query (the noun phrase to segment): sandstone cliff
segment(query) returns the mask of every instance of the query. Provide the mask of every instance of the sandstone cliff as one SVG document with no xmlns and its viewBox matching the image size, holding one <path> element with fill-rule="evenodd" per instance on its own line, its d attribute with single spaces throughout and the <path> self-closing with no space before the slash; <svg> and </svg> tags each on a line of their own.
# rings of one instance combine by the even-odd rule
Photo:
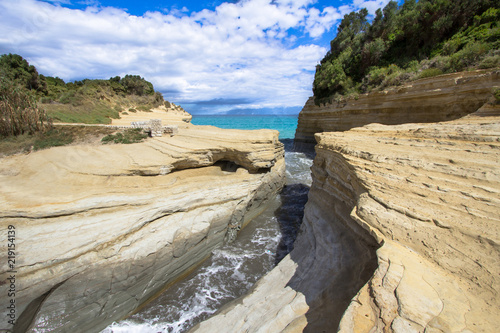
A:
<svg viewBox="0 0 500 333">
<path fill-rule="evenodd" d="M 491 74 L 489 83 L 476 85 L 478 77 L 473 73 L 432 78 L 437 82 L 448 82 L 450 77 L 472 76 L 471 86 L 461 85 L 462 93 L 470 97 L 477 89 L 485 95 L 467 111 L 471 115 L 449 122 L 404 124 L 391 126 L 375 124 L 349 130 L 356 123 L 363 125 L 364 120 L 356 118 L 368 111 L 346 114 L 348 125 L 339 132 L 316 134 L 316 156 L 312 170 L 313 181 L 302 226 L 293 251 L 272 271 L 259 281 L 249 294 L 223 308 L 217 315 L 193 328 L 192 332 L 330 332 L 338 330 L 346 332 L 496 332 L 499 325 L 500 253 L 500 109 L 498 105 L 484 103 L 491 99 L 492 88 L 498 85 L 497 73 Z M 468 99 L 460 95 L 444 97 L 437 85 L 428 91 L 434 101 L 463 101 L 454 110 L 461 114 Z M 386 93 L 386 100 L 379 100 L 375 105 L 388 105 L 390 101 L 408 99 L 408 90 L 401 90 L 399 95 L 395 92 Z M 447 103 L 436 106 L 425 100 L 422 90 L 417 102 L 443 114 L 454 105 Z M 395 107 L 391 112 L 401 121 L 407 118 L 397 115 Z M 333 125 L 335 121 L 325 118 L 324 123 Z M 399 104 L 401 112 L 406 115 L 404 105 Z M 307 104 L 302 120 L 307 119 Z M 312 134 L 319 124 L 309 128 Z"/>
<path fill-rule="evenodd" d="M 333 193 L 355 193 L 355 202 L 344 201 L 352 209 L 351 218 L 366 229 L 382 246 L 377 252 L 378 270 L 353 301 L 345 314 L 340 327 L 345 332 L 393 331 L 430 332 L 494 332 L 498 326 L 500 274 L 500 223 L 500 117 L 476 118 L 470 117 L 459 121 L 432 125 L 412 124 L 389 127 L 373 125 L 343 133 L 326 133 L 318 135 L 317 158 L 313 170 L 316 179 L 324 179 L 324 188 Z"/>
<path fill-rule="evenodd" d="M 361 95 L 356 99 L 352 99 L 342 103 L 315 105 L 313 96 L 309 99 L 300 113 L 295 138 L 296 142 L 304 142 L 315 143 L 314 134 L 319 132 L 342 131 L 372 123 L 391 125 L 407 123 L 426 123 L 453 120 L 474 112 L 487 102 L 491 98 L 492 86 L 499 85 L 500 77 L 500 72 L 481 71 L 448 74 L 414 81 L 406 85 L 388 90 Z"/>
<path fill-rule="evenodd" d="M 15 227 L 15 297 L 16 331 L 32 330 L 41 331 L 88 332 L 97 331 L 128 314 L 168 284 L 176 280 L 209 255 L 211 250 L 226 239 L 232 238 L 242 226 L 262 210 L 267 199 L 280 190 L 284 182 L 284 152 L 276 131 L 242 131 L 190 126 L 175 136 L 149 139 L 145 142 L 131 145 L 87 146 L 60 147 L 34 153 L 3 158 L 0 163 L 0 233 L 6 237 L 9 226 Z M 11 282 L 5 284 L 10 269 L 5 259 L 0 263 L 2 304 L 5 299 Z M 7 242 L 2 242 L 0 249 L 2 256 L 7 253 Z M 1 320 L 0 329 L 13 329 L 5 320 Z M 10 310 L 2 306 L 1 317 L 6 318 Z"/>
</svg>

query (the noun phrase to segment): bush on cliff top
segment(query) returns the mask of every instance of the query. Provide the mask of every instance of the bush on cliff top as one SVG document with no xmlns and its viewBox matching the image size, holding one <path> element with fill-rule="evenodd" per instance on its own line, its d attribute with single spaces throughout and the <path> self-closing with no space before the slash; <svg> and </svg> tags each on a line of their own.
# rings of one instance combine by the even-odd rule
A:
<svg viewBox="0 0 500 333">
<path fill-rule="evenodd" d="M 340 96 L 362 93 L 372 90 L 400 84 L 409 80 L 464 70 L 470 68 L 491 68 L 499 65 L 500 10 L 498 1 L 492 0 L 405 0 L 400 7 L 396 1 L 390 1 L 382 10 L 378 9 L 371 23 L 368 22 L 368 11 L 365 9 L 345 15 L 339 26 L 336 38 L 331 41 L 331 48 L 317 67 L 313 87 L 316 103 L 326 102 Z"/>
</svg>

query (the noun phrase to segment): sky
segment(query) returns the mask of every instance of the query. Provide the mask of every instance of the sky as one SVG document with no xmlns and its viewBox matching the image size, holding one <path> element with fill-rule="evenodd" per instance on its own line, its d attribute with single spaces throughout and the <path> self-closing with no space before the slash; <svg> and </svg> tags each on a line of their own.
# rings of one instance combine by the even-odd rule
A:
<svg viewBox="0 0 500 333">
<path fill-rule="evenodd" d="M 345 14 L 366 7 L 372 15 L 377 8 L 384 7 L 389 0 L 236 0 L 229 1 L 209 0 L 186 1 L 174 0 L 157 1 L 81 0 L 0 0 L 0 54 L 13 53 L 21 55 L 43 75 L 60 77 L 67 82 L 86 78 L 102 79 L 129 74 L 139 75 L 150 81 L 166 100 L 182 106 L 192 114 L 260 113 L 297 114 L 312 93 L 315 68 L 329 49 L 329 43 L 335 36 L 338 25 Z"/>
</svg>

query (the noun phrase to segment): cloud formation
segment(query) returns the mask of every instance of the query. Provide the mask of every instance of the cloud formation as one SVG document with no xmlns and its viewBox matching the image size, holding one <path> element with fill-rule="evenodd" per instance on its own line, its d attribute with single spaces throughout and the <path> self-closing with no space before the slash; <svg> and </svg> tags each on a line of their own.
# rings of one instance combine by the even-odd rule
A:
<svg viewBox="0 0 500 333">
<path fill-rule="evenodd" d="M 56 4 L 31 0 L 1 0 L 0 5 L 0 30 L 4 32 L 0 37 L 0 53 L 18 53 L 37 67 L 41 73 L 69 80 L 85 78 L 107 78 L 118 75 L 139 74 L 147 79 L 171 101 L 196 104 L 197 101 L 237 100 L 252 101 L 240 105 L 245 108 L 274 107 L 286 107 L 302 105 L 310 94 L 315 66 L 328 50 L 314 43 L 296 44 L 297 33 L 308 37 L 313 41 L 338 23 L 347 9 L 352 10 L 367 3 L 371 6 L 382 5 L 388 1 L 364 1 L 354 0 L 354 6 L 341 8 L 327 7 L 321 10 L 314 7 L 314 0 L 246 0 L 235 3 L 223 3 L 214 9 L 191 13 L 176 10 L 166 13 L 148 12 L 141 16 L 134 16 L 121 9 L 90 7 L 84 10 L 69 9 Z M 229 105 L 222 103 L 219 111 L 226 111 Z"/>
</svg>

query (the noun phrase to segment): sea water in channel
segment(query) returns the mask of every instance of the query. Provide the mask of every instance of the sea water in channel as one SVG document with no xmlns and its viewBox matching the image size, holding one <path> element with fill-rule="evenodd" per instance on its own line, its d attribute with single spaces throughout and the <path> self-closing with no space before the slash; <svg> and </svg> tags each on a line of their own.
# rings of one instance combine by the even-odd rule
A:
<svg viewBox="0 0 500 333">
<path fill-rule="evenodd" d="M 288 138 L 294 130 L 290 130 L 290 126 L 296 126 L 296 117 L 289 117 L 283 120 L 275 119 L 271 116 L 253 117 L 236 116 L 239 124 L 247 124 L 241 129 L 249 129 L 257 123 L 264 127 L 270 120 L 276 130 L 282 130 L 286 149 L 285 153 L 287 184 L 281 194 L 277 195 L 269 204 L 267 209 L 239 233 L 238 237 L 233 243 L 225 244 L 214 250 L 210 258 L 183 280 L 171 287 L 137 313 L 122 321 L 114 323 L 104 330 L 105 333 L 134 332 L 156 333 L 161 332 L 185 332 L 198 323 L 206 319 L 228 302 L 245 294 L 259 278 L 269 271 L 291 250 L 303 216 L 303 210 L 311 182 L 310 171 L 312 160 L 302 153 L 292 151 L 293 142 Z M 220 121 L 227 121 L 227 119 L 215 119 L 209 124 L 221 127 Z M 195 116 L 193 123 L 197 124 Z"/>
</svg>

